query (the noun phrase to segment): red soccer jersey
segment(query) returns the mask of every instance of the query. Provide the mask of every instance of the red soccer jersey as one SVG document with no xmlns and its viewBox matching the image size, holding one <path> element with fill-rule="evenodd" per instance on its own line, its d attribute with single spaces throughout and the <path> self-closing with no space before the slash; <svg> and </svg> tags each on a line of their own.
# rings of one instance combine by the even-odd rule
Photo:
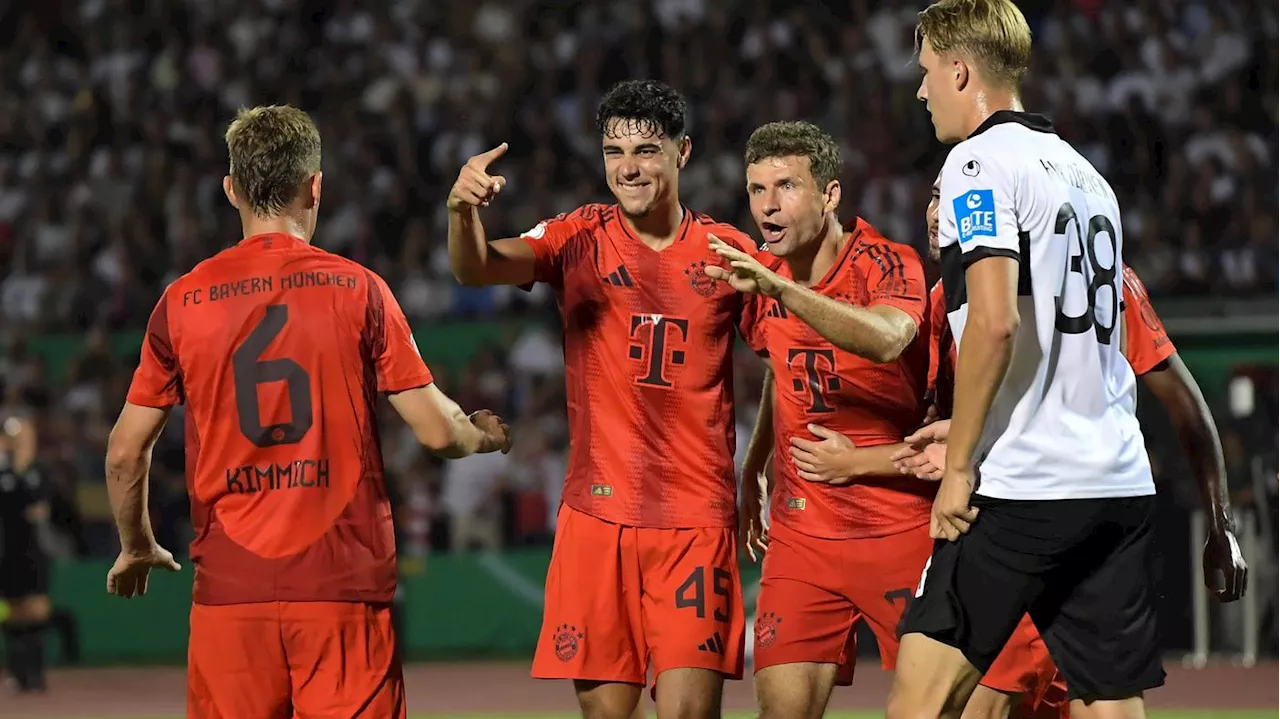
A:
<svg viewBox="0 0 1280 719">
<path fill-rule="evenodd" d="M 151 315 L 128 401 L 137 405 L 166 408 L 185 403 L 186 473 L 195 536 L 190 553 L 196 568 L 194 600 L 205 605 L 271 601 L 391 601 L 396 585 L 395 545 L 375 416 L 376 393 L 400 391 L 432 384 L 432 376 L 418 353 L 406 319 L 383 280 L 362 266 L 284 234 L 254 236 L 202 263 L 168 287 Z"/>
<path fill-rule="evenodd" d="M 929 354 L 930 358 L 927 397 L 936 407 L 940 418 L 951 417 L 954 399 L 954 375 L 956 360 L 956 348 L 947 316 L 946 305 L 942 282 L 938 280 L 930 290 L 929 303 L 930 318 L 929 323 L 930 337 Z"/>
<path fill-rule="evenodd" d="M 1137 275 L 1129 266 L 1124 266 L 1122 275 L 1124 311 L 1123 318 L 1125 342 L 1124 353 L 1135 374 L 1141 376 L 1151 371 L 1176 351 L 1160 319 L 1153 308 L 1145 287 Z M 947 318 L 942 286 L 939 280 L 931 291 L 931 310 L 933 326 L 931 334 L 930 393 L 937 405 L 940 418 L 950 418 L 953 406 L 956 352 Z"/>
<path fill-rule="evenodd" d="M 1136 375 L 1141 376 L 1149 372 L 1171 356 L 1176 350 L 1152 305 L 1145 286 L 1130 266 L 1124 266 L 1123 271 L 1124 290 L 1123 297 L 1125 305 L 1123 320 L 1126 340 L 1125 354 Z"/>
<path fill-rule="evenodd" d="M 754 250 L 751 240 L 734 228 L 686 209 L 675 242 L 660 252 L 650 249 L 628 228 L 618 207 L 592 204 L 544 222 L 522 236 L 536 254 L 535 279 L 553 286 L 563 319 L 567 402 L 571 436 L 569 464 L 562 500 L 572 508 L 616 524 L 645 527 L 723 527 L 736 526 L 735 441 L 731 360 L 735 329 L 743 319 L 744 298 L 725 283 L 711 279 L 704 271 L 706 264 L 724 264 L 708 246 L 708 233 L 749 252 Z"/>
<path fill-rule="evenodd" d="M 846 435 L 858 446 L 873 446 L 899 442 L 918 427 L 923 415 L 923 397 L 929 362 L 927 333 L 923 329 L 895 362 L 880 364 L 840 350 L 774 300 L 760 297 L 755 303 L 759 330 L 748 339 L 756 350 L 768 353 L 775 378 L 774 426 L 775 434 L 774 488 L 771 499 L 771 519 L 807 535 L 828 538 L 857 538 L 889 535 L 916 527 L 927 521 L 935 488 L 930 484 L 898 476 L 864 479 L 839 487 L 801 480 L 788 452 L 791 437 L 814 438 L 807 425 L 818 424 Z M 830 271 L 810 289 L 827 297 L 858 306 L 886 305 L 902 310 L 920 327 L 925 319 L 926 296 L 923 266 L 914 249 L 887 240 L 860 218 L 846 228 L 851 233 Z M 791 277 L 788 265 L 781 259 L 762 252 L 758 257 L 783 277 Z"/>
</svg>

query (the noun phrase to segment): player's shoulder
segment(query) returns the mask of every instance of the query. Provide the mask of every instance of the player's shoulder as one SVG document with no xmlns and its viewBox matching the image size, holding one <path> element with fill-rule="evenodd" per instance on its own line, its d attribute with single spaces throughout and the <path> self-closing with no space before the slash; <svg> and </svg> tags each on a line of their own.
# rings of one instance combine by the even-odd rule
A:
<svg viewBox="0 0 1280 719">
<path fill-rule="evenodd" d="M 690 230 L 703 236 L 712 235 L 744 252 L 756 254 L 759 248 L 754 240 L 746 233 L 731 224 L 717 220 L 708 214 L 686 208 L 690 218 Z"/>
<path fill-rule="evenodd" d="M 918 265 L 922 264 L 919 254 L 911 245 L 891 240 L 862 217 L 857 217 L 845 224 L 844 228 L 850 235 L 850 241 L 854 243 L 855 256 L 871 258 L 887 257 L 899 262 L 906 262 Z"/>
<path fill-rule="evenodd" d="M 588 203 L 567 212 L 562 212 L 541 221 L 528 230 L 522 233 L 523 236 L 535 239 L 541 238 L 548 229 L 603 229 L 607 223 L 611 221 L 616 213 L 616 209 L 612 206 L 601 203 Z"/>
<path fill-rule="evenodd" d="M 1036 153 L 1027 151 L 1048 143 L 1056 145 L 1061 142 L 1048 118 L 1034 113 L 1007 111 L 998 111 L 981 124 L 973 134 L 953 147 L 948 154 L 943 169 L 944 179 L 958 174 L 978 182 L 983 174 L 993 179 L 1015 176 Z"/>
</svg>

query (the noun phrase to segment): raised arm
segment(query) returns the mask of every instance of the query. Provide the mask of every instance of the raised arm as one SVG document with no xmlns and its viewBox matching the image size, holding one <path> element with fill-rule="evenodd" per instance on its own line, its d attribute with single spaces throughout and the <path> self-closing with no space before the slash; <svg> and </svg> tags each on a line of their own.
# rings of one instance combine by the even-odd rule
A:
<svg viewBox="0 0 1280 719">
<path fill-rule="evenodd" d="M 488 175 L 488 166 L 507 152 L 507 143 L 502 144 L 488 151 L 470 158 L 463 167 L 448 197 L 448 245 L 451 269 L 456 279 L 462 284 L 473 286 L 500 284 L 521 285 L 534 282 L 536 258 L 532 247 L 519 237 L 488 241 L 479 213 L 479 207 L 486 206 L 498 195 L 506 183 L 505 177 Z"/>
</svg>

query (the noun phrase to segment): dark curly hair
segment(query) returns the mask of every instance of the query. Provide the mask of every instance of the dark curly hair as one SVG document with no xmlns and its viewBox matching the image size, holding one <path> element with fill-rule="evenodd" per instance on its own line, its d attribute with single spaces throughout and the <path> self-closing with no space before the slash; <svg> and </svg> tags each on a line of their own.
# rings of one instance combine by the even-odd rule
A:
<svg viewBox="0 0 1280 719">
<path fill-rule="evenodd" d="M 687 102 L 681 94 L 666 84 L 653 80 L 627 80 L 614 85 L 605 95 L 599 105 L 596 119 L 597 127 L 602 136 L 606 135 L 611 121 L 618 119 L 634 121 L 645 136 L 663 136 L 678 142 L 685 134 L 687 123 Z"/>
</svg>

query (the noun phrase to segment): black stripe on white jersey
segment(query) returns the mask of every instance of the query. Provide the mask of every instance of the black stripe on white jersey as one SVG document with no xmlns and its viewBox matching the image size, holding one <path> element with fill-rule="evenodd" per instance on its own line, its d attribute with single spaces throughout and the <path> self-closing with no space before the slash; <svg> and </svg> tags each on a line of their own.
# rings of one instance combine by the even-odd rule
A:
<svg viewBox="0 0 1280 719">
<path fill-rule="evenodd" d="M 946 303 L 947 313 L 955 312 L 968 303 L 968 299 L 965 271 L 969 265 L 981 259 L 992 257 L 1007 257 L 1019 261 L 1018 296 L 1032 296 L 1032 289 L 1030 265 L 1030 234 L 1024 231 L 1019 233 L 1019 248 L 1017 252 L 998 248 L 980 247 L 966 254 L 962 250 L 958 242 L 942 248 L 940 261 L 944 295 Z"/>
</svg>

